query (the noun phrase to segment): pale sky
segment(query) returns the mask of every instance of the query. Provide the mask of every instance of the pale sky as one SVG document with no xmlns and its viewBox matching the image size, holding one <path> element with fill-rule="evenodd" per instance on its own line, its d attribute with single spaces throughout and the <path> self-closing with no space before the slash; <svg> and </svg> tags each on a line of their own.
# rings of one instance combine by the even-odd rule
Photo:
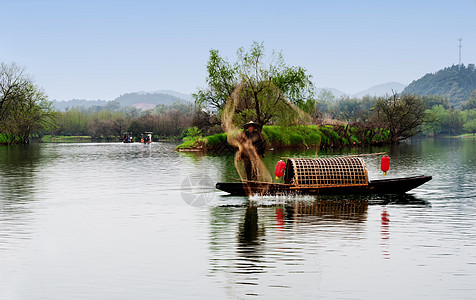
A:
<svg viewBox="0 0 476 300">
<path fill-rule="evenodd" d="M 95 99 L 111 100 L 125 93 L 140 91 L 173 90 L 188 94 L 206 86 L 206 67 L 210 49 L 218 49 L 222 55 L 232 61 L 236 60 L 236 50 L 241 47 L 249 48 L 253 41 L 263 42 L 268 55 L 272 50 L 281 51 L 287 64 L 306 68 L 318 88 L 335 88 L 347 93 L 356 93 L 375 85 L 394 81 L 406 84 L 423 76 L 458 63 L 458 39 L 462 38 L 462 63 L 476 63 L 476 0 L 401 0 L 397 1 L 369 0 L 354 1 L 346 0 L 310 1 L 250 0 L 234 1 L 204 0 L 196 1 L 170 0 L 166 1 L 140 0 L 83 0 L 79 1 L 57 0 L 0 0 L 1 19 L 0 61 L 22 65 L 52 100 Z"/>
</svg>

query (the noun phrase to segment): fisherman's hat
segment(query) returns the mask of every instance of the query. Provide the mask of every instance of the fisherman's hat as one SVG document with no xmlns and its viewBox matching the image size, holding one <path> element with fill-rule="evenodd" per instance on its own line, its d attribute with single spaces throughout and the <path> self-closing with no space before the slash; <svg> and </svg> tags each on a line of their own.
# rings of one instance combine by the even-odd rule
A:
<svg viewBox="0 0 476 300">
<path fill-rule="evenodd" d="M 244 124 L 243 128 L 246 129 L 248 129 L 248 127 L 252 126 L 259 130 L 259 128 L 260 130 L 262 126 L 260 124 L 253 121 L 251 121 L 249 122 L 245 124 Z"/>
</svg>

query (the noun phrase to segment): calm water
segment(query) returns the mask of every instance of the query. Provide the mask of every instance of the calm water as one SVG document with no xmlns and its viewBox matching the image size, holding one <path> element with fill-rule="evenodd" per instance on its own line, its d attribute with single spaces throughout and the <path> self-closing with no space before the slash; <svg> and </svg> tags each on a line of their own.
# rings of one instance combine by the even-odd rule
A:
<svg viewBox="0 0 476 300">
<path fill-rule="evenodd" d="M 146 146 L 137 144 L 44 144 L 25 147 L 0 147 L 0 299 L 281 299 L 285 298 L 396 299 L 422 298 L 431 299 L 476 299 L 476 140 L 418 140 L 394 148 L 360 149 L 321 154 L 334 155 L 363 153 L 390 150 L 391 168 L 387 178 L 417 175 L 432 175 L 434 179 L 404 197 L 388 196 L 363 199 L 358 197 L 313 198 L 231 197 L 214 189 L 215 182 L 237 178 L 232 156 L 173 152 L 174 144 L 158 143 Z M 314 152 L 288 152 L 268 153 L 266 161 L 271 171 L 280 156 L 314 156 Z M 371 179 L 383 178 L 379 170 L 379 157 L 367 157 L 366 161 Z M 330 205 L 329 201 L 344 202 L 354 200 L 355 205 Z"/>
</svg>

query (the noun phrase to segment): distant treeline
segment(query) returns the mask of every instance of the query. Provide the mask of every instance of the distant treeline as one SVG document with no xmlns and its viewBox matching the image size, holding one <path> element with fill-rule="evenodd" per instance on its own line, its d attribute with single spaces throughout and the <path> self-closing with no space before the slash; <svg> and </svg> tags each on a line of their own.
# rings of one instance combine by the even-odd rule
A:
<svg viewBox="0 0 476 300">
<path fill-rule="evenodd" d="M 98 139 L 119 140 L 126 131 L 138 135 L 142 132 L 153 131 L 155 136 L 163 138 L 180 138 L 185 135 L 184 131 L 190 127 L 196 127 L 205 135 L 210 135 L 222 132 L 221 126 L 214 122 L 214 116 L 209 113 L 199 110 L 192 104 L 177 103 L 170 105 L 158 105 L 154 110 L 144 111 L 130 107 L 123 107 L 117 103 L 112 102 L 102 107 L 94 106 L 87 109 L 76 107 L 63 112 L 59 112 L 55 122 L 56 126 L 53 130 L 45 131 L 41 134 L 47 134 L 71 136 L 81 136 L 88 135 Z M 376 104 L 379 98 L 366 96 L 361 99 L 344 97 L 336 100 L 331 93 L 325 91 L 318 95 L 314 112 L 314 119 L 316 123 L 323 125 L 346 125 L 359 126 L 363 128 L 382 128 L 375 118 L 377 113 Z M 423 118 L 425 119 L 422 126 L 416 129 L 423 134 L 437 135 L 442 134 L 455 135 L 465 133 L 474 133 L 476 129 L 476 91 L 464 104 L 462 110 L 451 108 L 448 98 L 437 96 L 426 96 L 421 98 L 425 105 Z"/>
<path fill-rule="evenodd" d="M 64 111 L 55 110 L 44 91 L 39 87 L 25 74 L 23 69 L 14 64 L 8 65 L 1 62 L 0 69 L 0 144 L 28 143 L 31 137 L 40 137 L 46 135 L 79 136 L 90 136 L 95 139 L 115 141 L 121 140 L 125 131 L 137 136 L 146 131 L 153 131 L 155 138 L 182 138 L 194 128 L 204 136 L 222 133 L 221 115 L 230 91 L 234 91 L 235 82 L 218 94 L 216 88 L 223 88 L 219 79 L 214 89 L 199 91 L 195 96 L 196 104 L 189 104 L 178 102 L 157 105 L 153 110 L 142 110 L 121 104 L 118 100 L 87 107 L 70 107 Z M 464 133 L 476 133 L 476 90 L 472 90 L 468 97 L 459 103 L 461 107 L 455 107 L 448 96 L 429 95 L 421 96 L 403 93 L 380 97 L 365 96 L 361 98 L 342 97 L 338 99 L 328 90 L 323 90 L 317 95 L 306 91 L 305 98 L 297 97 L 295 102 L 306 114 L 306 124 L 318 124 L 324 129 L 326 125 L 339 126 L 335 128 L 362 128 L 366 133 L 375 130 L 388 130 L 386 141 L 378 140 L 382 142 L 395 143 L 417 134 L 438 135 L 458 135 Z M 282 93 L 267 76 L 264 81 L 251 81 L 246 85 L 242 85 L 242 96 L 249 100 L 251 105 L 239 107 L 241 116 L 235 120 L 237 127 L 250 120 L 264 120 L 265 125 L 280 125 L 276 116 L 279 112 L 283 118 L 290 114 L 287 104 L 283 102 L 281 106 L 273 104 L 272 95 L 282 100 Z M 466 76 L 464 82 L 473 80 L 475 72 L 474 65 L 447 68 L 443 71 Z M 286 68 L 285 77 L 274 77 L 285 83 L 288 75 L 293 78 L 302 73 L 300 69 Z M 137 94 L 127 94 L 122 96 L 125 103 L 138 101 Z M 212 51 L 212 56 L 223 64 L 216 53 Z M 268 93 L 254 98 L 261 90 Z M 358 138 L 359 143 L 373 140 Z M 344 140 L 337 144 L 344 145 L 348 143 Z M 259 109 L 252 103 L 257 103 L 261 105 Z M 171 95 L 169 100 L 179 99 Z M 306 83 L 309 78 L 304 76 L 303 79 Z M 465 96 L 468 88 L 465 84 Z M 288 93 L 295 90 L 288 88 Z M 253 93 L 254 87 L 259 88 Z"/>
<path fill-rule="evenodd" d="M 90 136 L 95 140 L 120 141 L 124 132 L 131 132 L 135 137 L 146 131 L 153 131 L 156 138 L 171 138 L 180 139 L 184 137 L 188 128 L 195 127 L 206 136 L 222 132 L 221 126 L 213 121 L 214 116 L 207 112 L 198 109 L 192 104 L 177 103 L 170 105 L 158 105 L 154 110 L 144 111 L 131 107 L 122 107 L 118 102 L 110 102 L 104 106 L 92 106 L 87 109 L 82 107 L 74 107 L 62 112 L 55 112 L 53 126 L 41 128 L 31 133 L 38 138 L 44 135 L 79 136 Z M 372 119 L 376 112 L 375 108 L 378 98 L 366 96 L 361 99 L 344 97 L 337 99 L 328 91 L 323 91 L 318 95 L 314 112 L 314 119 L 316 124 L 327 125 L 340 125 L 336 128 L 345 128 L 346 124 L 363 128 L 381 128 Z M 425 111 L 425 121 L 419 129 L 421 134 L 436 135 L 446 134 L 453 135 L 476 132 L 476 93 L 475 91 L 463 105 L 461 110 L 452 108 L 447 97 L 427 96 L 423 97 L 426 106 Z M 0 138 L 0 143 L 10 143 L 15 137 L 3 134 Z M 345 141 L 334 144 L 345 145 Z M 379 143 L 386 142 L 379 139 Z"/>
<path fill-rule="evenodd" d="M 422 124 L 418 129 L 420 134 L 436 136 L 441 135 L 459 135 L 465 133 L 476 133 L 476 88 L 465 101 L 461 103 L 461 109 L 454 108 L 451 104 L 448 97 L 433 95 L 420 97 L 424 101 L 425 110 Z M 332 95 L 324 91 L 318 98 L 318 104 L 319 118 L 325 124 L 331 124 L 337 120 L 343 121 L 346 123 L 362 123 L 371 124 L 375 123 L 374 118 L 376 112 L 375 105 L 380 98 L 365 96 L 361 99 L 343 97 L 339 99 L 335 99 Z"/>
<path fill-rule="evenodd" d="M 108 105 L 101 107 L 94 106 L 88 109 L 77 107 L 59 113 L 56 122 L 56 127 L 49 132 L 43 132 L 43 134 L 47 134 L 69 136 L 90 136 L 94 139 L 117 140 L 121 140 L 123 136 L 124 132 L 131 132 L 134 136 L 138 136 L 143 132 L 148 131 L 152 131 L 156 137 L 162 138 L 173 137 L 180 137 L 183 130 L 192 125 L 194 111 L 192 104 L 188 104 L 177 103 L 170 105 L 157 105 L 155 109 L 146 111 L 142 111 L 131 107 L 122 107 L 116 102 L 116 106 Z"/>
</svg>

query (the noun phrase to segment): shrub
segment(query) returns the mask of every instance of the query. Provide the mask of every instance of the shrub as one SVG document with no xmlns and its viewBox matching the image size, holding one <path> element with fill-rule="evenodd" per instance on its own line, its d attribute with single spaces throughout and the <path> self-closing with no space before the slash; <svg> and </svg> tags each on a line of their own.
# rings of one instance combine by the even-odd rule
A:
<svg viewBox="0 0 476 300">
<path fill-rule="evenodd" d="M 227 134 L 225 133 L 218 133 L 220 134 L 216 134 L 206 137 L 205 139 L 207 148 L 212 148 L 217 146 L 221 144 L 227 143 Z"/>
<path fill-rule="evenodd" d="M 305 144 L 304 138 L 299 134 L 297 133 L 291 133 L 289 136 L 289 141 L 290 145 L 295 146 L 299 146 L 303 144 Z M 306 147 L 308 146 L 306 145 L 305 145 Z"/>
<path fill-rule="evenodd" d="M 11 134 L 1 134 L 0 132 L 0 144 L 11 144 L 16 142 L 20 142 L 20 139 Z"/>
<path fill-rule="evenodd" d="M 182 136 L 184 141 L 187 141 L 192 139 L 196 137 L 201 137 L 202 131 L 197 128 L 199 127 L 193 126 L 195 127 L 190 127 L 184 130 L 183 129 Z"/>
<path fill-rule="evenodd" d="M 278 147 L 282 146 L 287 144 L 286 143 L 285 138 L 281 129 L 277 126 L 263 126 L 262 133 L 268 144 L 274 146 L 274 147 Z"/>
</svg>

